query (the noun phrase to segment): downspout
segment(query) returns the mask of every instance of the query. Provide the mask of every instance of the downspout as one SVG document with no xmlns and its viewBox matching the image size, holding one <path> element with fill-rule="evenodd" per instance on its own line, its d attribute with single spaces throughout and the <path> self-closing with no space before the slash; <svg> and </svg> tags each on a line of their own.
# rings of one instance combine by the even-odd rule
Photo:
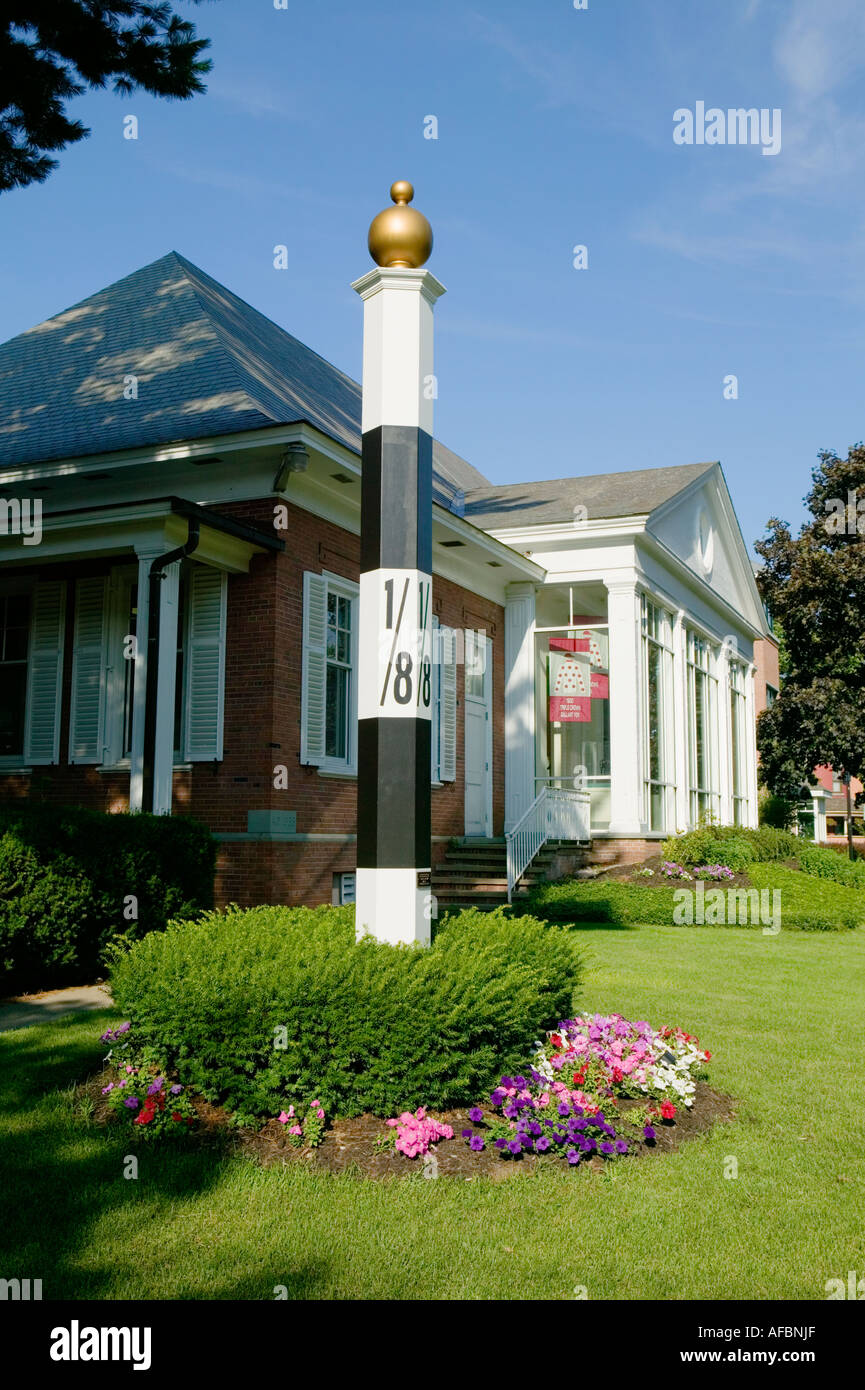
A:
<svg viewBox="0 0 865 1390">
<path fill-rule="evenodd" d="M 160 630 L 160 587 L 168 566 L 193 553 L 199 544 L 200 526 L 197 518 L 189 517 L 187 540 L 183 545 L 155 558 L 150 565 L 148 581 L 148 614 L 146 660 L 144 735 L 142 773 L 142 809 L 147 812 L 153 812 L 155 765 L 156 726 L 156 711 Z"/>
</svg>

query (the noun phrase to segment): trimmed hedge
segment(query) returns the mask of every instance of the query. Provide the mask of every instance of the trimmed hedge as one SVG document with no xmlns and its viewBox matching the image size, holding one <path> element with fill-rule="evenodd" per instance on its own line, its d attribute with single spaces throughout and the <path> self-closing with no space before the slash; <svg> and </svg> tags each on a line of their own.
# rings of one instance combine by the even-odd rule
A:
<svg viewBox="0 0 865 1390">
<path fill-rule="evenodd" d="M 676 892 L 682 889 L 696 890 L 696 883 L 678 882 L 670 886 L 650 887 L 618 881 L 566 879 L 541 885 L 524 900 L 526 911 L 557 923 L 607 923 L 625 928 L 645 924 L 675 925 Z M 749 864 L 747 871 L 753 887 L 760 889 L 780 889 L 782 930 L 831 931 L 851 929 L 865 924 L 865 902 L 845 886 L 827 883 L 818 884 L 809 876 L 775 862 Z M 727 885 L 706 882 L 705 892 L 718 887 L 727 894 Z M 755 921 L 749 926 L 760 929 L 763 924 Z"/>
<path fill-rule="evenodd" d="M 115 1001 L 133 1025 L 130 1038 L 155 1049 L 187 1084 L 246 1119 L 276 1115 L 287 1103 L 319 1098 L 330 1112 L 352 1117 L 368 1110 L 384 1116 L 423 1105 L 441 1108 L 473 1102 L 508 1069 L 522 1067 L 538 1034 L 571 1014 L 582 964 L 572 934 L 531 919 L 469 910 L 449 918 L 429 948 L 392 946 L 367 937 L 354 941 L 354 909 L 265 907 L 206 913 L 195 924 L 173 924 L 135 944 L 116 964 L 111 977 Z"/>
<path fill-rule="evenodd" d="M 170 918 L 189 918 L 212 906 L 216 846 L 207 828 L 187 818 L 133 814 L 109 814 L 77 808 L 53 808 L 41 804 L 15 803 L 0 806 L 0 978 L 4 992 L 86 981 L 102 970 L 112 943 L 119 945 L 165 927 Z"/>
</svg>

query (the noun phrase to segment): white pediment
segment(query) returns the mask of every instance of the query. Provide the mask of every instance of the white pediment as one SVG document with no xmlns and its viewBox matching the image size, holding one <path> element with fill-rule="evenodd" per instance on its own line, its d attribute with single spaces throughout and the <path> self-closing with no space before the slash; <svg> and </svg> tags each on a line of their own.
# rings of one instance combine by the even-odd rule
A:
<svg viewBox="0 0 865 1390">
<path fill-rule="evenodd" d="M 646 530 L 693 573 L 696 579 L 710 588 L 754 626 L 764 627 L 765 619 L 750 560 L 720 466 L 716 465 L 687 488 L 654 511 L 648 518 Z"/>
</svg>

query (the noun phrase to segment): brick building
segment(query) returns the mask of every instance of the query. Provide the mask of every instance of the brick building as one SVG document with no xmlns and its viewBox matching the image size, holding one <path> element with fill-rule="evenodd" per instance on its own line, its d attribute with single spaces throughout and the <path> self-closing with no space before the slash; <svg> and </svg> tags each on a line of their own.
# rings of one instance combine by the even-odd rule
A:
<svg viewBox="0 0 865 1390">
<path fill-rule="evenodd" d="M 0 796 L 192 815 L 208 824 L 220 842 L 218 901 L 327 902 L 351 897 L 356 829 L 356 689 L 360 492 L 360 388 L 355 382 L 174 252 L 0 347 Z M 700 464 L 496 487 L 452 451 L 435 444 L 433 516 L 432 822 L 434 863 L 454 838 L 497 844 L 529 825 L 559 825 L 555 838 L 592 839 L 598 858 L 643 857 L 658 839 L 712 811 L 724 820 L 756 824 L 755 645 L 768 629 L 720 465 Z"/>
</svg>

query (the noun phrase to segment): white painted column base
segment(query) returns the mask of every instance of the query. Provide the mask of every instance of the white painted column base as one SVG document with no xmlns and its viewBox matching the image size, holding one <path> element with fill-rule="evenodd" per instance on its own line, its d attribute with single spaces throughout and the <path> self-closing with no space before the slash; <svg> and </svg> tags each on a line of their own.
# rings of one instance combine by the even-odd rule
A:
<svg viewBox="0 0 865 1390">
<path fill-rule="evenodd" d="M 419 870 L 415 868 L 358 868 L 356 872 L 356 936 L 359 940 L 364 934 L 372 934 L 379 940 L 395 944 L 410 944 L 416 942 L 425 946 L 430 944 L 433 899 L 430 887 L 417 887 L 418 872 L 429 874 L 429 870 Z"/>
</svg>

